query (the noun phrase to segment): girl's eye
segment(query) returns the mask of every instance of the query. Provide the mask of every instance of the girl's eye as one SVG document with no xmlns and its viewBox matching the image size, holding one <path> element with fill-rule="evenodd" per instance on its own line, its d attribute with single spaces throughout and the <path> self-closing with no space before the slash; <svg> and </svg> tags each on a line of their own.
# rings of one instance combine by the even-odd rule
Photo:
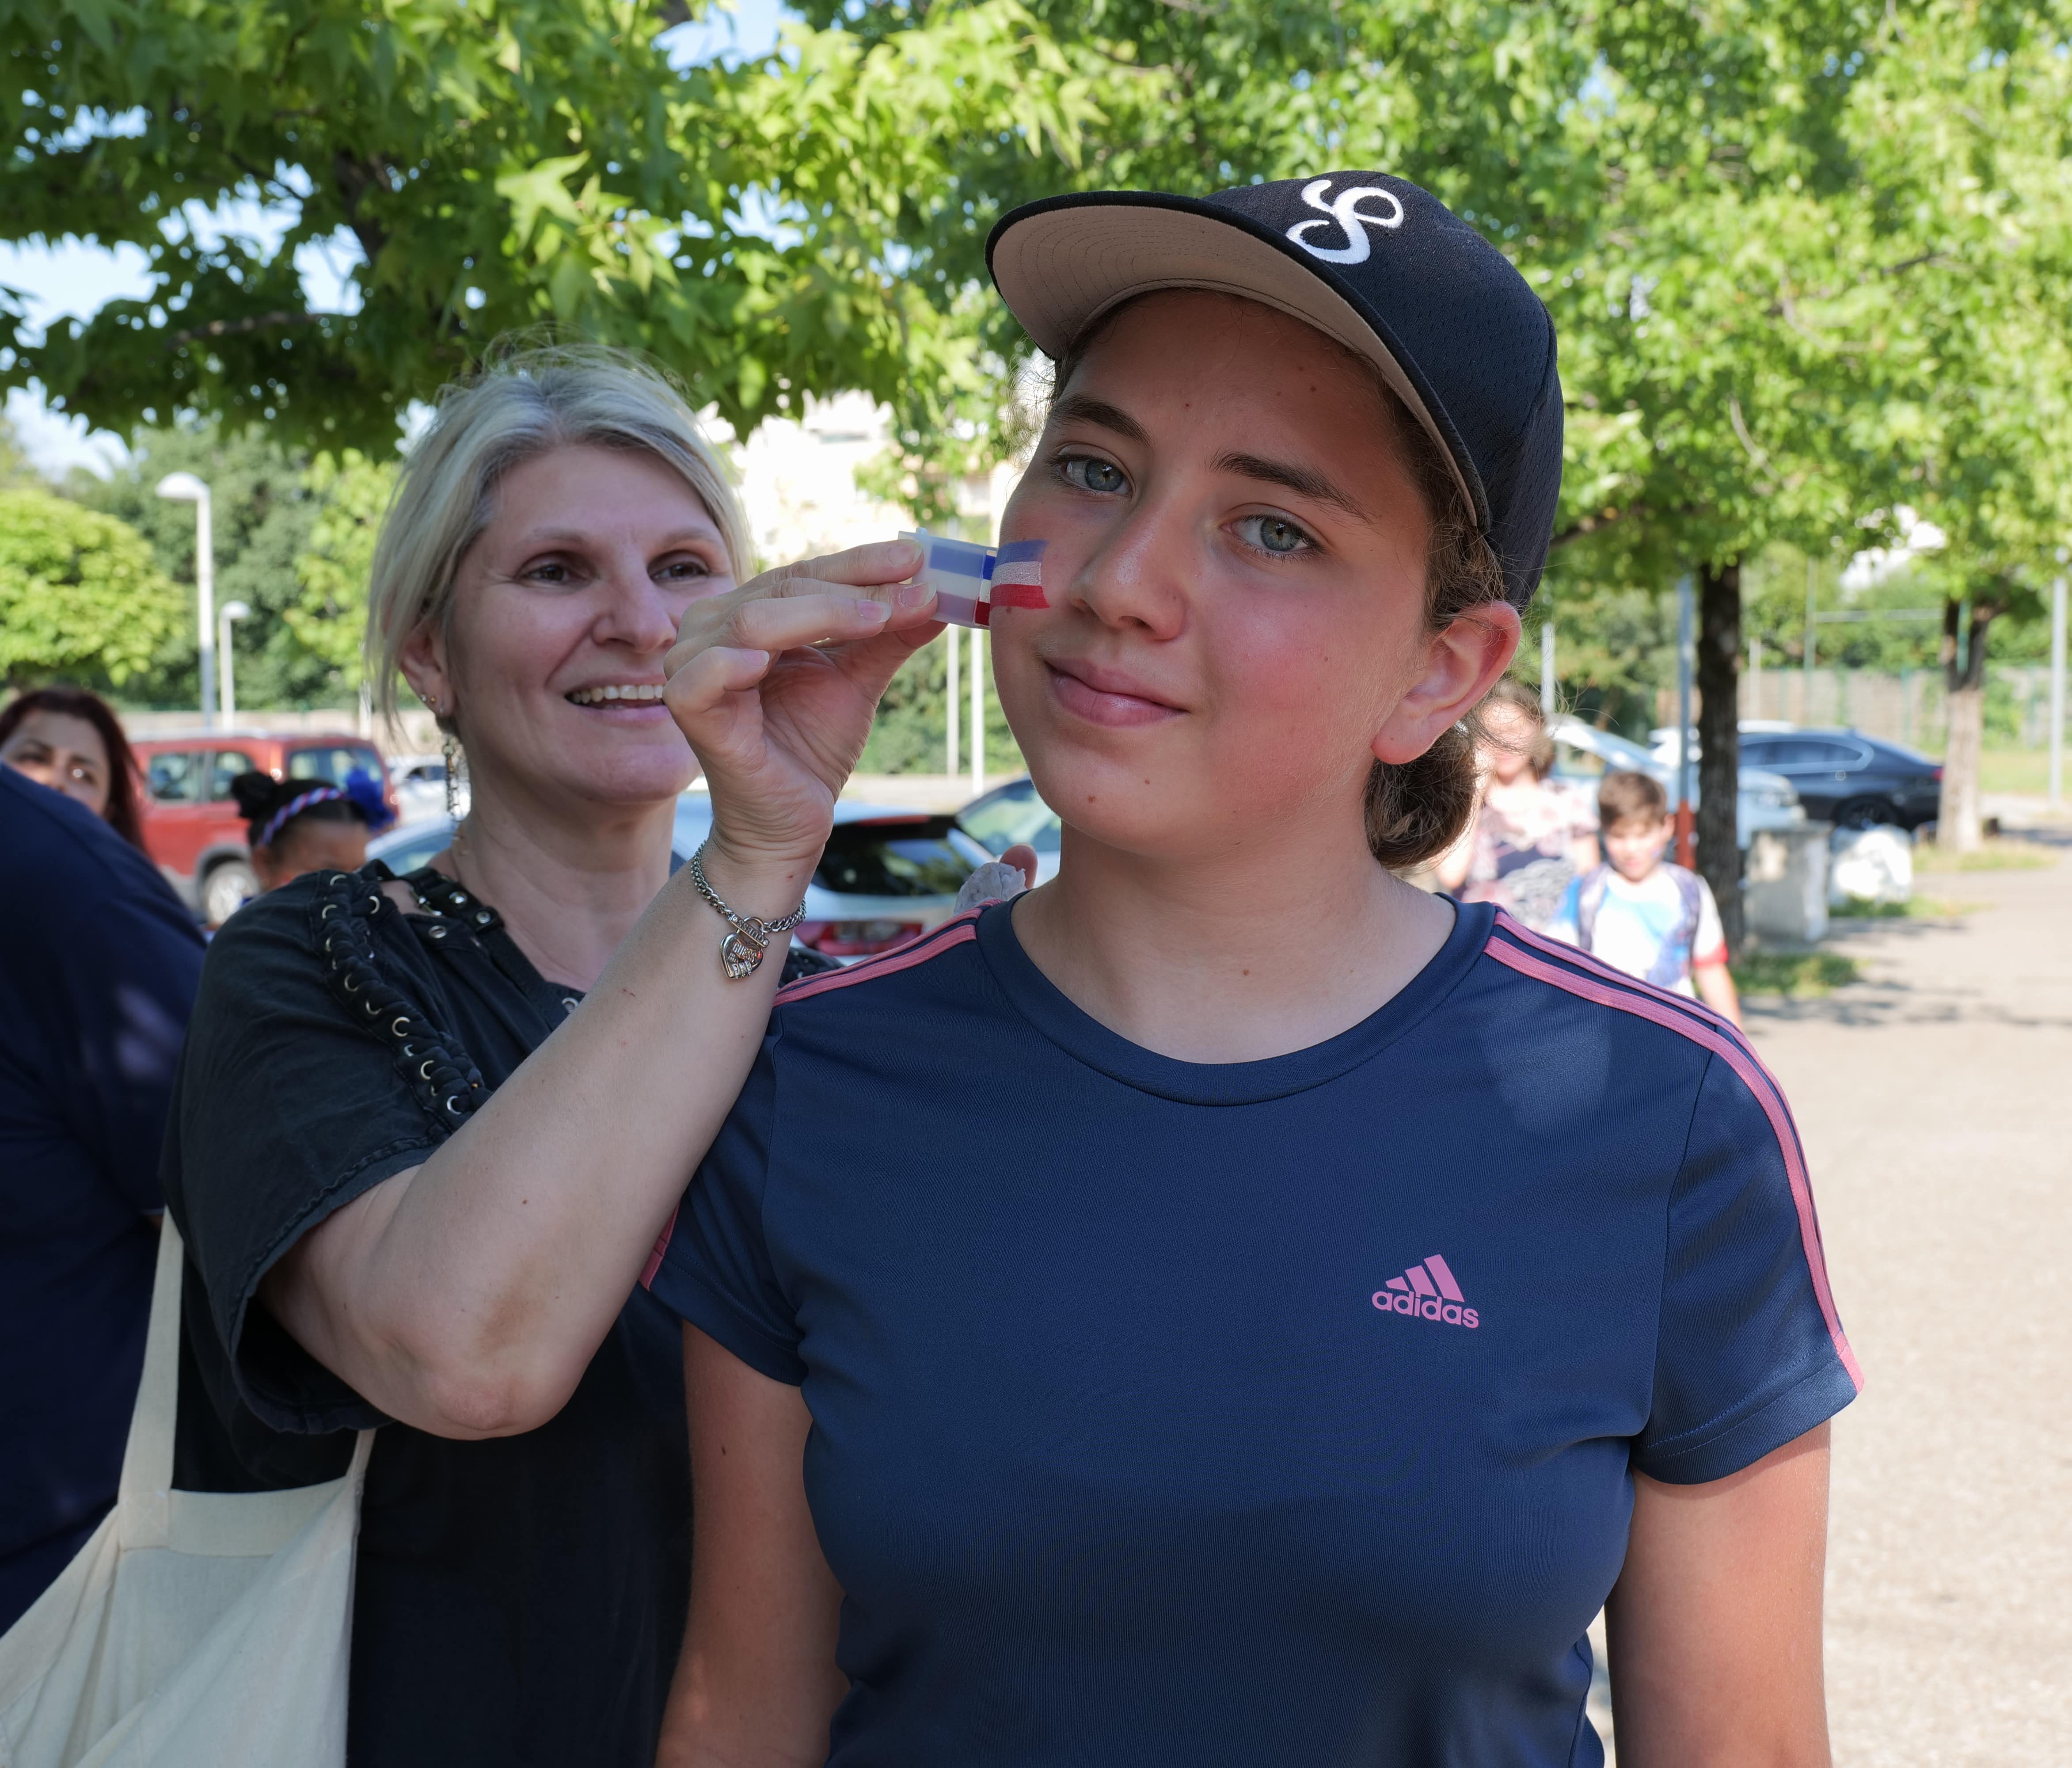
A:
<svg viewBox="0 0 2072 1768">
<path fill-rule="evenodd" d="M 1128 489 L 1128 479 L 1120 468 L 1110 462 L 1091 456 L 1067 456 L 1060 462 L 1060 471 L 1067 482 L 1080 488 L 1103 495 L 1116 494 Z"/>
<path fill-rule="evenodd" d="M 1302 529 L 1286 518 L 1268 515 L 1244 517 L 1238 525 L 1240 533 L 1248 543 L 1270 554 L 1283 557 L 1314 549 L 1315 542 Z"/>
</svg>

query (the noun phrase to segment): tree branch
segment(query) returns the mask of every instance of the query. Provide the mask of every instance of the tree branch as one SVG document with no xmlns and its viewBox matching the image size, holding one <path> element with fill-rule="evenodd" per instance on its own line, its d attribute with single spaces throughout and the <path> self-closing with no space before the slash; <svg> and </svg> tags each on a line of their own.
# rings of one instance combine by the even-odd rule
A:
<svg viewBox="0 0 2072 1768">
<path fill-rule="evenodd" d="M 218 319 L 170 334 L 164 345 L 168 351 L 176 350 L 197 340 L 245 335 L 274 327 L 310 324 L 326 315 L 313 311 L 293 312 L 284 309 L 236 319 Z"/>
</svg>

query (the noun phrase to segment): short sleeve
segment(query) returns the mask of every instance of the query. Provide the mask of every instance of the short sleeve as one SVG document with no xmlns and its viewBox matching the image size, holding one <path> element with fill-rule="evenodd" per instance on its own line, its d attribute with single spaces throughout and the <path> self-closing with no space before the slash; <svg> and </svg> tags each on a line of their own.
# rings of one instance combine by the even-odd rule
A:
<svg viewBox="0 0 2072 1768">
<path fill-rule="evenodd" d="M 379 1425 L 385 1417 L 305 1350 L 254 1299 L 264 1274 L 313 1226 L 384 1179 L 422 1162 L 446 1135 L 401 1079 L 389 1050 L 352 1022 L 330 988 L 311 929 L 309 888 L 293 884 L 240 909 L 211 944 L 179 1080 L 164 1168 L 165 1191 L 208 1299 L 208 1313 L 239 1399 L 271 1429 L 311 1434 Z"/>
<path fill-rule="evenodd" d="M 773 1028 L 722 1131 L 685 1194 L 649 1281 L 651 1292 L 688 1323 L 698 1328 L 750 1367 L 777 1381 L 797 1387 L 806 1379 L 796 1313 L 779 1282 L 765 1232 L 763 1206 L 777 1123 L 778 1060 L 782 1034 Z"/>
<path fill-rule="evenodd" d="M 1734 1039 L 1712 1058 L 1701 1085 L 1684 1159 L 1669 1203 L 1667 1244 L 1650 1421 L 1634 1446 L 1633 1465 L 1663 1482 L 1692 1485 L 1725 1477 L 1806 1432 L 1847 1405 L 1860 1389 L 1860 1376 L 1834 1308 L 1802 1151 L 1780 1092 L 1742 1044 Z"/>
<path fill-rule="evenodd" d="M 1722 923 L 1714 896 L 1703 876 L 1696 880 L 1700 894 L 1698 922 L 1693 938 L 1691 960 L 1693 967 L 1725 962 L 1728 956 Z"/>
</svg>

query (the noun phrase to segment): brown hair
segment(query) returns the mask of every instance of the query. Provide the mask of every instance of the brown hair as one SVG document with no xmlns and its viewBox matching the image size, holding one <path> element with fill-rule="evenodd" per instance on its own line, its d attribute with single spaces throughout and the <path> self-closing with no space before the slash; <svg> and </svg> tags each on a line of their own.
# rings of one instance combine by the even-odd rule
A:
<svg viewBox="0 0 2072 1768">
<path fill-rule="evenodd" d="M 92 724 L 101 736 L 109 758 L 108 798 L 103 819 L 126 841 L 141 851 L 145 847 L 141 824 L 138 763 L 120 722 L 112 708 L 100 696 L 85 690 L 65 686 L 25 690 L 0 711 L 0 744 L 4 744 L 30 714 L 41 711 L 79 718 Z"/>
<path fill-rule="evenodd" d="M 1655 823 L 1667 818 L 1669 798 L 1663 785 L 1651 776 L 1636 770 L 1608 773 L 1601 781 L 1597 797 L 1601 826 L 1606 830 L 1628 818 Z"/>
<path fill-rule="evenodd" d="M 1547 729 L 1545 711 L 1536 693 L 1514 677 L 1501 677 L 1482 703 L 1485 708 L 1495 703 L 1511 707 L 1528 720 L 1533 734 L 1525 756 L 1536 781 L 1544 781 L 1552 769 L 1555 759 L 1554 739 Z M 1482 740 L 1500 747 L 1507 747 L 1486 729 Z"/>
<path fill-rule="evenodd" d="M 1432 525 L 1426 563 L 1426 632 L 1435 635 L 1477 608 L 1506 600 L 1502 563 L 1476 525 L 1474 512 L 1445 453 L 1371 363 L 1321 332 L 1318 333 L 1375 393 L 1401 457 L 1424 503 Z M 1453 846 L 1473 817 L 1480 786 L 1474 746 L 1480 730 L 1473 715 L 1444 731 L 1423 755 L 1403 764 L 1373 763 L 1364 794 L 1366 833 L 1370 850 L 1383 867 L 1408 872 L 1434 859 Z M 1140 294 L 1100 313 L 1075 336 L 1056 363 L 1053 396 L 1066 386 L 1093 347 L 1128 307 L 1149 296 Z"/>
</svg>

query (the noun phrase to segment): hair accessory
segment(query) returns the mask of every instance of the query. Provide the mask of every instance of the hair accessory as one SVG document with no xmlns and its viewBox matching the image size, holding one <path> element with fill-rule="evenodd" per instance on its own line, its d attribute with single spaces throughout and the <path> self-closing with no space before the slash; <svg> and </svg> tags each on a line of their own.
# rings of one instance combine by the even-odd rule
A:
<svg viewBox="0 0 2072 1768">
<path fill-rule="evenodd" d="M 364 769 L 355 769 L 348 772 L 343 783 L 343 795 L 360 813 L 371 832 L 380 833 L 396 821 L 396 814 L 389 808 L 380 786 L 373 776 Z"/>
<path fill-rule="evenodd" d="M 1387 173 L 1349 170 L 1230 189 L 1202 200 L 1153 192 L 1092 192 L 1027 204 L 1003 217 L 988 240 L 988 266 L 1003 299 L 1038 347 L 1056 361 L 1104 314 L 1137 295 L 1176 288 L 1207 289 L 1252 299 L 1301 320 L 1371 363 L 1445 454 L 1481 533 L 1502 563 L 1507 599 L 1523 610 L 1536 587 L 1549 547 L 1561 476 L 1563 407 L 1552 319 L 1525 279 L 1498 249 L 1424 189 Z"/>
<path fill-rule="evenodd" d="M 1042 609 L 1049 606 L 1042 586 L 1042 562 L 1048 544 L 1045 540 L 1018 541 L 994 549 L 923 532 L 902 532 L 898 538 L 914 542 L 923 550 L 924 563 L 917 578 L 936 591 L 935 616 L 948 624 L 980 628 L 989 626 L 991 610 L 1008 606 Z"/>
<path fill-rule="evenodd" d="M 337 786 L 327 783 L 316 784 L 289 798 L 252 831 L 249 843 L 253 847 L 269 846 L 287 822 L 314 805 L 327 802 L 347 800 L 347 793 Z"/>
<path fill-rule="evenodd" d="M 730 980 L 746 979 L 758 967 L 770 940 L 789 931 L 804 917 L 805 903 L 778 921 L 767 922 L 757 917 L 741 916 L 714 892 L 703 871 L 702 844 L 690 860 L 689 868 L 693 884 L 702 897 L 733 929 L 722 941 L 721 955 L 725 972 Z"/>
</svg>

